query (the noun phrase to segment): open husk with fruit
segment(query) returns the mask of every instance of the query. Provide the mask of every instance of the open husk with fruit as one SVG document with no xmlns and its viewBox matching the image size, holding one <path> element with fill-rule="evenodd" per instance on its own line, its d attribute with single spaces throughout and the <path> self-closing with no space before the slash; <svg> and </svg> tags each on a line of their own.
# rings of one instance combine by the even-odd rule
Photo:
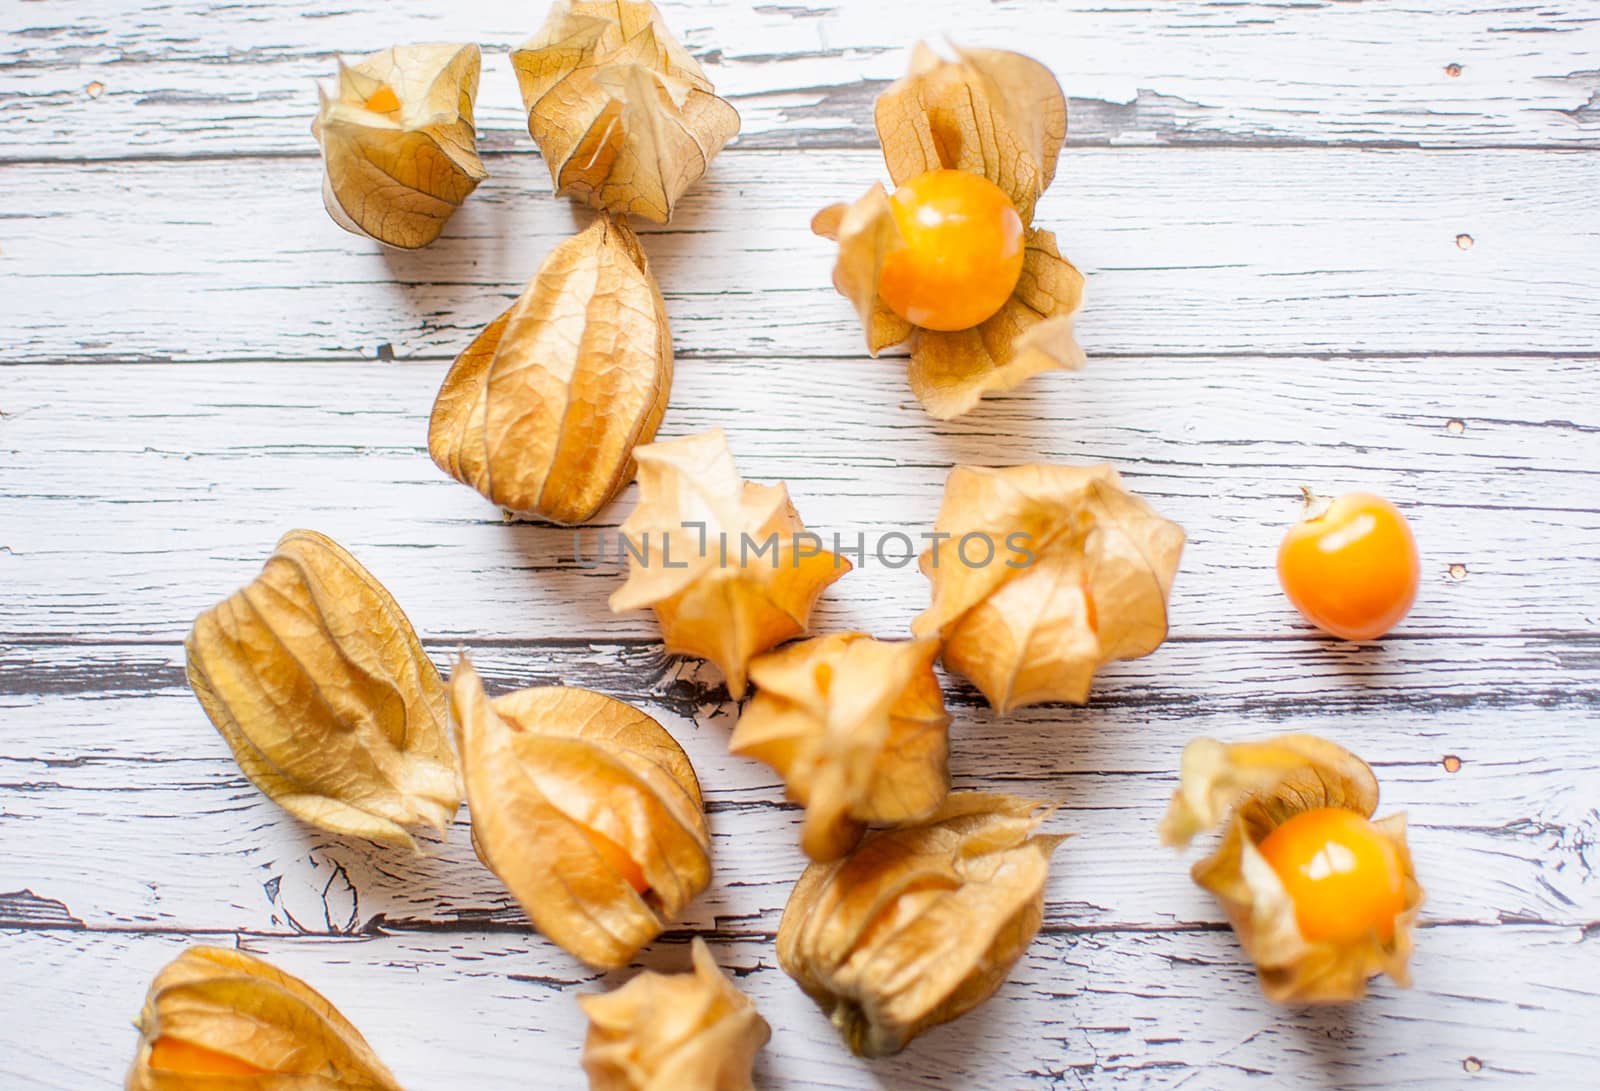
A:
<svg viewBox="0 0 1600 1091">
<path fill-rule="evenodd" d="M 813 231 L 838 243 L 833 285 L 857 308 L 871 353 L 909 341 L 911 389 L 928 413 L 944 420 L 970 411 L 986 393 L 1009 390 L 1044 370 L 1080 368 L 1085 358 L 1074 334 L 1074 315 L 1082 303 L 1083 277 L 1060 253 L 1052 232 L 1032 226 L 1037 201 L 1053 179 L 1067 128 L 1066 99 L 1048 68 L 1021 54 L 991 49 L 960 49 L 948 60 L 919 44 L 908 74 L 880 95 L 875 110 L 877 130 L 894 193 L 876 183 L 854 203 L 829 206 L 814 217 Z"/>
<path fill-rule="evenodd" d="M 1378 783 L 1370 767 L 1342 747 L 1311 735 L 1289 734 L 1261 742 L 1228 745 L 1207 737 L 1194 740 L 1183 751 L 1180 782 L 1159 830 L 1164 843 L 1182 846 L 1200 832 L 1223 826 L 1219 847 L 1192 868 L 1193 879 L 1220 900 L 1243 947 L 1254 961 L 1263 991 L 1273 1001 L 1299 1004 L 1350 1001 L 1364 996 L 1370 978 L 1385 973 L 1401 986 L 1409 985 L 1410 936 L 1425 896 L 1413 870 L 1403 813 L 1370 822 L 1378 801 Z"/>
</svg>

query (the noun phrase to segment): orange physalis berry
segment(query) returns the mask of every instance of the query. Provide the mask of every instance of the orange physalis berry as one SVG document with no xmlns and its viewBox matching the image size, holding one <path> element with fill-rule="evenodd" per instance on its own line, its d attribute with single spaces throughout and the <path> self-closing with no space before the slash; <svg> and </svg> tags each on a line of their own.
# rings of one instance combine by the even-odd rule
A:
<svg viewBox="0 0 1600 1091">
<path fill-rule="evenodd" d="M 266 1074 L 266 1070 L 232 1056 L 180 1039 L 162 1036 L 152 1044 L 149 1062 L 150 1069 L 195 1076 L 245 1076 Z"/>
<path fill-rule="evenodd" d="M 1403 870 L 1397 848 L 1381 831 L 1357 812 L 1337 807 L 1321 807 L 1297 814 L 1272 831 L 1257 847 L 1277 875 L 1293 903 L 1300 931 L 1307 940 L 1350 944 L 1373 932 L 1386 944 L 1393 939 L 1396 917 L 1405 907 Z"/>
<path fill-rule="evenodd" d="M 607 866 L 637 892 L 643 894 L 651 888 L 641 868 L 624 847 L 609 837 L 591 828 L 585 827 L 583 832 Z"/>
<path fill-rule="evenodd" d="M 1349 640 L 1370 640 L 1383 636 L 1406 616 L 1415 599 L 1420 581 L 1420 566 L 1415 542 L 1405 516 L 1385 499 L 1365 492 L 1342 495 L 1320 512 L 1307 517 L 1289 529 L 1280 546 L 1277 559 L 1278 578 L 1289 600 L 1308 621 L 1331 634 Z"/>
<path fill-rule="evenodd" d="M 366 109 L 373 112 L 388 113 L 399 109 L 400 101 L 392 88 L 386 84 L 381 86 L 363 103 Z"/>
<path fill-rule="evenodd" d="M 1024 263 L 1024 224 L 1007 194 L 984 177 L 967 171 L 943 169 L 923 173 L 898 188 L 888 200 L 904 245 L 885 256 L 879 278 L 879 293 L 887 307 L 914 325 L 931 330 L 952 331 L 974 327 L 997 312 L 1014 291 Z"/>
</svg>

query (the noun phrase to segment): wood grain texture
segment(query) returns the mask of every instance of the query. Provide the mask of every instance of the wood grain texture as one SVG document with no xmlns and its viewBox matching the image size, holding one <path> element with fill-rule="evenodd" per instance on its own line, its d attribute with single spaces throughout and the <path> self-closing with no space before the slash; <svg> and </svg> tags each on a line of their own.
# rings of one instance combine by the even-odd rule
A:
<svg viewBox="0 0 1600 1091">
<path fill-rule="evenodd" d="M 1171 794 L 1182 742 L 1199 733 L 1238 739 L 1291 730 L 1321 732 L 1373 758 L 1383 785 L 1383 813 L 1407 810 L 1423 882 L 1431 889 L 1426 919 L 1487 924 L 1508 920 L 1585 925 L 1600 918 L 1600 885 L 1594 878 L 1600 762 L 1583 753 L 1600 688 L 1566 689 L 1574 666 L 1596 658 L 1592 640 L 1400 641 L 1378 654 L 1223 640 L 1170 644 L 1154 657 L 1108 669 L 1089 707 L 1040 708 L 997 719 L 968 686 L 946 683 L 953 715 L 952 772 L 958 786 L 993 787 L 1062 804 L 1052 827 L 1077 834 L 1059 851 L 1048 892 L 1050 921 L 1094 930 L 1222 924 L 1217 906 L 1186 879 L 1187 860 L 1157 844 L 1153 830 Z M 520 933 L 526 927 L 515 905 L 472 855 L 463 819 L 425 858 L 326 835 L 292 820 L 245 782 L 183 682 L 182 648 L 146 644 L 117 647 L 12 647 L 0 662 L 15 686 L 41 695 L 6 709 L 8 728 L 0 769 L 14 841 L 0 855 L 0 890 L 25 889 L 61 905 L 56 915 L 95 929 L 346 933 L 489 926 Z M 707 793 L 718 881 L 690 909 L 683 925 L 745 936 L 771 933 L 803 859 L 797 848 L 797 818 L 768 767 L 725 752 L 736 714 L 710 667 L 662 655 L 657 645 L 589 642 L 478 646 L 466 643 L 493 691 L 543 684 L 582 684 L 639 705 L 666 724 L 689 753 Z M 104 831 L 131 821 L 142 859 L 183 862 L 154 885 L 142 873 L 106 874 Z M 1539 753 L 1498 734 L 1494 725 L 1537 715 L 1544 740 Z M 23 839 L 28 829 L 55 831 L 46 844 Z M 457 649 L 432 649 L 443 670 Z M 0 908 L 0 926 L 26 923 Z M 1443 761 L 1450 753 L 1462 763 L 1453 774 Z"/>
<path fill-rule="evenodd" d="M 539 5 L 81 0 L 0 10 L 0 996 L 0 1086 L 20 1091 L 114 1085 L 133 1048 L 126 1026 L 151 974 L 190 940 L 246 945 L 306 977 L 340 1003 L 412 1088 L 580 1087 L 576 993 L 609 986 L 538 937 L 467 845 L 467 814 L 421 859 L 325 835 L 292 821 L 246 783 L 183 682 L 181 638 L 196 613 L 250 578 L 282 530 L 308 524 L 348 544 L 398 596 L 441 667 L 466 648 L 495 690 L 556 681 L 598 688 L 647 708 L 686 745 L 707 789 L 718 879 L 639 964 L 674 969 L 701 932 L 777 1028 L 757 1075 L 763 1089 L 1112 1087 L 1580 1088 L 1600 1061 L 1592 948 L 1600 929 L 1600 769 L 1592 739 L 1600 698 L 1600 73 L 1600 14 L 1584 4 L 1205 2 L 1070 4 L 1044 0 L 668 1 L 668 19 L 744 114 L 744 131 L 667 227 L 643 232 L 670 309 L 679 367 L 663 437 L 725 426 L 746 477 L 787 481 L 808 524 L 846 542 L 930 527 L 950 465 L 1106 461 L 1191 536 L 1172 600 L 1172 638 L 1150 658 L 1109 667 L 1086 708 L 1042 707 L 998 721 L 965 683 L 947 679 L 955 782 L 1061 801 L 1051 827 L 1074 832 L 1052 868 L 1045 930 L 993 1002 L 876 1066 L 851 1059 L 773 959 L 772 936 L 800 861 L 794 812 L 769 769 L 725 753 L 736 711 L 713 667 L 663 654 L 649 614 L 609 615 L 616 564 L 582 568 L 569 530 L 512 522 L 427 461 L 425 418 L 447 362 L 586 217 L 556 200 L 524 129 L 505 55 L 540 19 Z M 1090 278 L 1080 330 L 1089 368 L 1044 376 L 952 423 L 931 422 L 906 391 L 903 358 L 866 359 L 850 309 L 828 286 L 831 250 L 806 229 L 815 208 L 856 195 L 883 172 L 869 123 L 874 94 L 903 70 L 911 34 L 1033 51 L 1059 73 L 1073 102 L 1069 149 L 1038 216 Z M 1387 812 L 1405 809 L 1428 898 L 1411 991 L 1380 984 L 1367 1004 L 1338 1012 L 1270 1008 L 1213 903 L 1152 834 L 1187 738 L 1260 736 L 1314 730 L 1374 760 Z M 479 116 L 492 176 L 426 252 L 389 256 L 326 220 L 308 122 L 334 58 L 407 40 L 454 38 L 488 45 Z M 1278 593 L 1271 559 L 1301 487 L 1382 491 L 1403 506 L 1423 546 L 1424 587 L 1413 615 L 1384 643 L 1346 646 L 1308 631 Z M 901 634 L 928 599 L 922 576 L 871 558 L 825 594 L 817 627 Z M 630 488 L 578 539 L 586 559 L 635 502 Z"/>
<path fill-rule="evenodd" d="M 1599 632 L 1593 600 L 1564 593 L 1600 562 L 1600 403 L 1561 396 L 1600 382 L 1600 359 L 1376 359 L 1234 358 L 1093 361 L 1083 373 L 1048 375 L 954 423 L 930 422 L 908 395 L 901 360 L 681 360 L 663 436 L 726 427 L 743 473 L 752 480 L 786 480 L 807 524 L 825 536 L 884 548 L 825 593 L 817 625 L 902 633 L 928 600 L 928 585 L 891 534 L 929 531 L 951 463 L 1113 462 L 1135 490 L 1191 534 L 1171 607 L 1176 638 L 1306 633 L 1279 592 L 1273 570 L 1275 542 L 1301 509 L 1299 485 L 1330 493 L 1359 485 L 1393 496 L 1413 520 L 1427 559 L 1425 589 L 1400 633 Z M 620 581 L 614 528 L 635 503 L 631 487 L 585 531 L 503 522 L 500 511 L 442 474 L 425 455 L 426 418 L 444 363 L 308 363 L 6 368 L 0 453 L 33 471 L 0 479 L 0 635 L 181 639 L 196 613 L 251 578 L 283 529 L 309 524 L 357 551 L 430 638 L 533 638 L 576 634 L 655 637 L 649 613 L 610 614 L 603 599 Z"/>
<path fill-rule="evenodd" d="M 883 85 L 902 74 L 911 37 L 1012 48 L 1024 46 L 1060 74 L 1072 99 L 1072 145 L 1344 144 L 1366 146 L 1600 146 L 1600 16 L 1582 2 L 1516 6 L 1475 0 L 1425 0 L 1404 5 L 1185 0 L 1084 5 L 1005 0 L 976 7 L 968 0 L 925 0 L 916 4 L 819 0 L 796 4 L 748 4 L 730 0 L 663 3 L 669 23 L 743 115 L 742 147 L 871 146 L 871 103 Z M 249 0 L 214 7 L 203 0 L 148 0 L 133 4 L 73 4 L 0 27 L 0 66 L 10 92 L 0 99 L 0 123 L 0 159 L 316 153 L 306 131 L 315 109 L 314 81 L 331 77 L 335 58 L 408 41 L 478 41 L 487 51 L 478 116 L 485 148 L 532 153 L 505 51 L 529 37 L 542 15 L 539 6 L 505 0 L 420 11 L 367 0 L 316 10 L 294 0 Z"/>
<path fill-rule="evenodd" d="M 1070 151 L 1036 218 L 1089 277 L 1079 336 L 1092 357 L 1105 354 L 1594 352 L 1600 319 L 1600 162 L 1587 153 L 1215 149 Z M 320 166 L 309 159 L 6 167 L 8 220 L 0 221 L 0 265 L 15 330 L 0 347 L 0 361 L 369 357 L 385 344 L 398 357 L 450 357 L 519 293 L 545 253 L 588 219 L 550 194 L 541 162 L 502 159 L 434 245 L 419 253 L 393 253 L 339 230 L 315 203 Z M 832 150 L 804 155 L 730 151 L 683 201 L 672 225 L 640 232 L 665 295 L 679 352 L 747 357 L 811 355 L 860 359 L 865 342 L 851 307 L 829 287 L 833 248 L 808 230 L 813 211 L 855 197 L 884 172 L 877 152 Z"/>
<path fill-rule="evenodd" d="M 811 1089 L 1060 1088 L 1111 1086 L 1210 1088 L 1280 1086 L 1276 1073 L 1299 1072 L 1304 1086 L 1348 1089 L 1494 1087 L 1578 1088 L 1569 1078 L 1600 1061 L 1589 1015 L 1599 999 L 1593 979 L 1572 974 L 1594 940 L 1579 929 L 1513 925 L 1494 928 L 1432 927 L 1418 932 L 1417 987 L 1408 991 L 1381 985 L 1360 1008 L 1267 1010 L 1230 933 L 1223 931 L 1091 933 L 1051 930 L 1039 936 L 995 998 L 963 1020 L 927 1034 L 898 1057 L 870 1063 L 849 1057 L 824 1018 L 774 965 L 769 941 L 712 937 L 711 950 L 779 1031 L 758 1059 L 757 1080 L 765 1091 Z M 509 934 L 469 932 L 342 939 L 239 936 L 243 947 L 305 977 L 349 1016 L 409 1088 L 584 1088 L 576 1063 L 584 1024 L 572 997 L 622 981 L 627 971 L 600 978 L 540 943 Z M 126 1023 L 142 1000 L 143 982 L 182 948 L 178 937 L 63 933 L 0 933 L 0 985 L 13 995 L 46 978 L 62 984 L 14 1013 L 9 1030 L 17 1044 L 0 1065 L 22 1070 L 13 1091 L 71 1091 L 112 1084 L 122 1073 L 134 1041 Z M 642 964 L 665 970 L 687 966 L 686 941 L 677 935 L 659 942 Z M 63 1053 L 54 1048 L 62 1025 L 104 1028 Z M 1507 997 L 1507 968 L 1514 965 L 1519 999 Z M 207 941 L 231 945 L 236 937 L 219 934 Z"/>
</svg>

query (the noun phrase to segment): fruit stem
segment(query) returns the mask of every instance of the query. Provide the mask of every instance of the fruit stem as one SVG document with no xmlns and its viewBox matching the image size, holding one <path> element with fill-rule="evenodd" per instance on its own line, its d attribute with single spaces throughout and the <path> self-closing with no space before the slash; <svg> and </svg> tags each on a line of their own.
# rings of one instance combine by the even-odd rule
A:
<svg viewBox="0 0 1600 1091">
<path fill-rule="evenodd" d="M 1317 495 L 1303 484 L 1298 487 L 1303 497 L 1304 507 L 1303 518 L 1308 520 L 1319 518 L 1324 515 L 1332 503 L 1331 499 Z"/>
</svg>

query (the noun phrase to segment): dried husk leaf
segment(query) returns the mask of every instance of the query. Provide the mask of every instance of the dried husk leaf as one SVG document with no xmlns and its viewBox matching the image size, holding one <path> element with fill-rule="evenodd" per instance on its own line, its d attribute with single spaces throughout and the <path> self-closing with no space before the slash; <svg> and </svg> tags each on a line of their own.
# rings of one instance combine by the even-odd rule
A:
<svg viewBox="0 0 1600 1091">
<path fill-rule="evenodd" d="M 879 293 L 880 274 L 887 256 L 904 246 L 904 240 L 892 212 L 887 193 L 881 183 L 875 183 L 856 203 L 832 205 L 818 212 L 811 222 L 813 233 L 840 243 L 832 278 L 835 289 L 855 306 L 866 333 L 868 351 L 875 356 L 883 349 L 904 342 L 918 332 L 918 328 L 889 308 Z"/>
<path fill-rule="evenodd" d="M 1256 846 L 1276 828 L 1297 814 L 1323 807 L 1343 807 L 1370 819 L 1376 808 L 1379 788 L 1371 769 L 1356 756 L 1333 743 L 1311 735 L 1289 733 L 1263 742 L 1227 745 L 1210 738 L 1197 738 L 1184 747 L 1179 784 L 1159 831 L 1168 845 L 1186 845 L 1195 834 L 1227 823 L 1218 849 L 1192 867 L 1194 882 L 1218 896 L 1244 948 L 1255 963 L 1263 992 L 1272 1001 L 1295 1004 L 1344 1002 L 1363 997 L 1368 979 L 1386 973 L 1401 987 L 1410 985 L 1408 964 L 1413 945 L 1411 935 L 1425 894 L 1416 878 L 1406 838 L 1406 817 L 1399 813 L 1372 823 L 1396 848 L 1404 874 L 1404 909 L 1396 920 L 1393 938 L 1385 943 L 1375 932 L 1352 944 L 1308 939 L 1299 930 L 1294 905 L 1274 870 Z"/>
<path fill-rule="evenodd" d="M 445 686 L 396 601 L 347 551 L 322 534 L 297 529 L 283 536 L 257 579 L 198 617 L 186 641 L 188 681 L 206 712 L 229 745 L 242 771 L 263 793 L 298 818 L 326 830 L 416 848 L 410 829 L 421 826 L 441 830 L 451 822 L 462 797 L 461 779 L 449 741 Z"/>
<path fill-rule="evenodd" d="M 931 169 L 958 169 L 980 174 L 1007 193 L 1025 224 L 1031 223 L 1037 199 L 1051 183 L 1067 130 L 1067 104 L 1061 88 L 1047 67 L 1024 55 L 1008 51 L 954 47 L 955 59 L 944 59 L 920 42 L 914 49 L 909 73 L 881 94 L 875 106 L 875 123 L 890 177 L 897 186 Z"/>
<path fill-rule="evenodd" d="M 137 1022 L 142 1038 L 125 1086 L 130 1091 L 400 1091 L 400 1086 L 357 1030 L 327 1000 L 302 981 L 242 951 L 194 945 L 161 970 L 153 980 Z"/>
<path fill-rule="evenodd" d="M 1060 255 L 1051 231 L 1028 229 L 1023 269 L 1013 294 L 998 312 L 977 326 L 963 331 L 916 330 L 912 346 L 908 377 L 912 391 L 929 414 L 937 419 L 951 419 L 972 410 L 986 394 L 1011 390 L 1035 374 L 1054 369 L 1078 370 L 1087 360 L 1074 335 L 1074 315 L 1081 305 L 1084 280 L 1080 272 Z"/>
<path fill-rule="evenodd" d="M 1085 468 L 1031 464 L 1001 469 L 958 466 L 950 474 L 934 531 L 941 539 L 921 556 L 921 568 L 932 582 L 932 604 L 912 625 L 917 636 L 942 638 L 944 665 L 972 681 L 1000 713 L 1041 702 L 1086 702 L 1095 672 L 1110 660 L 1136 658 L 1153 652 L 1167 637 L 1167 602 L 1185 538 L 1183 529 L 1122 488 L 1119 475 L 1107 464 Z M 975 536 L 965 564 L 961 542 Z M 981 565 L 988 544 L 993 544 L 993 561 Z"/>
<path fill-rule="evenodd" d="M 540 30 L 511 56 L 528 116 L 528 129 L 549 165 L 556 192 L 619 215 L 637 215 L 656 222 L 666 222 L 682 194 L 704 174 L 711 160 L 739 130 L 739 113 L 716 94 L 699 64 L 672 36 L 655 6 L 648 2 L 557 0 Z"/>
<path fill-rule="evenodd" d="M 481 860 L 500 878 L 539 931 L 590 966 L 609 970 L 623 965 L 707 886 L 710 878 L 710 843 L 697 779 L 686 755 L 660 723 L 623 702 L 586 690 L 564 687 L 527 688 L 490 700 L 474 667 L 463 657 L 451 673 L 451 708 L 461 751 L 475 848 Z M 609 844 L 624 853 L 648 885 L 641 894 L 602 849 Z"/>
<path fill-rule="evenodd" d="M 668 402 L 674 364 L 665 304 L 634 233 L 603 213 L 584 231 L 553 249 L 515 305 L 490 324 L 454 362 L 436 399 L 429 425 L 429 454 L 444 471 L 509 510 L 568 525 L 588 521 L 633 478 L 633 447 L 652 440 Z"/>
<path fill-rule="evenodd" d="M 754 1091 L 752 1071 L 756 1054 L 770 1038 L 770 1028 L 748 997 L 741 993 L 717 965 L 703 940 L 696 936 L 692 944 L 693 971 L 669 975 L 646 970 L 613 992 L 577 997 L 590 1022 L 582 1063 L 589 1077 L 591 1091 Z"/>
<path fill-rule="evenodd" d="M 801 832 L 801 846 L 812 860 L 829 861 L 843 855 L 858 842 L 868 824 L 899 824 L 925 818 L 943 802 L 948 789 L 948 721 L 933 664 L 939 653 L 938 640 L 880 641 L 861 633 L 844 633 L 803 641 L 756 658 L 749 667 L 757 692 L 743 712 L 730 741 L 731 751 L 766 762 L 785 778 L 789 797 L 807 808 Z"/>
<path fill-rule="evenodd" d="M 777 940 L 779 964 L 826 1013 L 855 1054 L 871 1057 L 893 1054 L 926 1029 L 964 1014 L 996 991 L 1040 927 L 1049 858 L 1063 837 L 1033 833 L 1047 813 L 1039 802 L 1004 795 L 957 791 L 925 823 L 870 833 L 850 855 L 836 862 L 811 864 L 798 881 L 785 908 Z"/>
<path fill-rule="evenodd" d="M 396 46 L 361 58 L 353 65 L 340 64 L 335 94 L 319 89 L 320 110 L 311 130 L 322 148 L 325 170 L 323 197 L 328 212 L 341 227 L 397 248 L 414 249 L 430 244 L 487 173 L 477 153 L 473 114 L 482 58 L 477 44 L 438 44 Z"/>
<path fill-rule="evenodd" d="M 823 589 L 851 569 L 848 561 L 820 548 L 820 541 L 805 528 L 782 483 L 768 487 L 740 479 L 723 431 L 717 430 L 636 448 L 640 502 L 620 528 L 628 544 L 629 578 L 609 599 L 612 612 L 651 607 L 656 612 L 669 652 L 705 658 L 721 668 L 734 699 L 744 696 L 748 664 L 753 656 L 806 631 L 810 612 Z"/>
</svg>

